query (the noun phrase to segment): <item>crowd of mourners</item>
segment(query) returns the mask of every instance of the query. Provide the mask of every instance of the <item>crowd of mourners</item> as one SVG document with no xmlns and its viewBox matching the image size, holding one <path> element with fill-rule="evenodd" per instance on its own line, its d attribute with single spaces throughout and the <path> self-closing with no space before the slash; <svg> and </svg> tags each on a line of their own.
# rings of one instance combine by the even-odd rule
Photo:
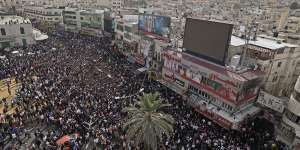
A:
<svg viewBox="0 0 300 150">
<path fill-rule="evenodd" d="M 120 110 L 132 103 L 142 89 L 147 93 L 157 91 L 161 93 L 161 97 L 172 106 L 163 110 L 173 116 L 176 121 L 173 134 L 170 138 L 166 138 L 158 148 L 162 149 L 187 150 L 223 150 L 274 149 L 283 150 L 287 148 L 274 138 L 273 131 L 260 125 L 260 119 L 253 120 L 244 126 L 241 131 L 225 130 L 196 112 L 177 94 L 155 81 L 145 78 L 145 73 L 137 74 L 136 70 L 141 66 L 128 62 L 125 57 L 121 55 L 108 37 L 93 37 L 65 32 L 60 34 L 50 36 L 47 40 L 25 48 L 16 48 L 12 49 L 19 52 L 1 60 L 0 78 L 14 78 L 19 85 L 15 99 L 14 105 L 17 106 L 14 114 L 1 113 L 1 120 L 0 136 L 0 149 L 19 149 L 21 144 L 25 149 L 40 150 L 72 149 L 76 150 L 83 149 L 143 149 L 134 146 L 134 142 L 128 140 L 122 128 L 127 114 Z M 55 142 L 65 135 L 75 135 L 80 136 L 60 145 Z M 7 111 L 11 106 L 7 105 L 7 101 L 4 97 L 1 101 Z M 34 140 L 30 143 L 24 142 L 31 138 Z M 120 99 L 116 97 L 125 97 L 129 95 L 134 96 Z"/>
</svg>

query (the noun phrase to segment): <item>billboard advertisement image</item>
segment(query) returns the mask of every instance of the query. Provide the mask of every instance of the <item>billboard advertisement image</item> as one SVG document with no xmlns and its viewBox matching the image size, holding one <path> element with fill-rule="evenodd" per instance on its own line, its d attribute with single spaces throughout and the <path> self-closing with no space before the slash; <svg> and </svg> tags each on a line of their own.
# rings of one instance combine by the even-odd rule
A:
<svg viewBox="0 0 300 150">
<path fill-rule="evenodd" d="M 170 24 L 171 20 L 170 17 L 161 16 L 149 15 L 140 15 L 138 24 L 139 30 L 150 33 L 163 37 L 167 37 L 166 38 L 169 36 Z"/>
</svg>

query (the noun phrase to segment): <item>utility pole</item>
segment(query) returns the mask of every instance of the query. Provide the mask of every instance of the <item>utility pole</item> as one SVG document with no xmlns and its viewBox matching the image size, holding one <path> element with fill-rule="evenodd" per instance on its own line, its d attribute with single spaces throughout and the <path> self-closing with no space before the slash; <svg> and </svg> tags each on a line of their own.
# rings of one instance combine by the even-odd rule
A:
<svg viewBox="0 0 300 150">
<path fill-rule="evenodd" d="M 248 46 L 250 38 L 250 35 L 251 31 L 250 33 L 251 28 L 249 31 L 249 23 L 247 26 L 245 37 L 245 44 L 243 48 L 242 54 L 240 62 L 240 66 L 244 66 L 245 58 L 246 60 L 246 55 L 248 48 Z"/>
</svg>

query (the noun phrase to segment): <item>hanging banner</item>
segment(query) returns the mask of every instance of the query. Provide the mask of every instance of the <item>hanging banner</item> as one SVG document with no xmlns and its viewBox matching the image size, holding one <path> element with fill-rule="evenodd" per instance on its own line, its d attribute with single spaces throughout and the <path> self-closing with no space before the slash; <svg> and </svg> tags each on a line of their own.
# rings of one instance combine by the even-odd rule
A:
<svg viewBox="0 0 300 150">
<path fill-rule="evenodd" d="M 257 101 L 257 103 L 258 103 L 266 107 L 278 112 L 283 113 L 285 105 L 284 102 L 284 100 L 269 94 L 263 91 L 260 91 Z"/>
</svg>

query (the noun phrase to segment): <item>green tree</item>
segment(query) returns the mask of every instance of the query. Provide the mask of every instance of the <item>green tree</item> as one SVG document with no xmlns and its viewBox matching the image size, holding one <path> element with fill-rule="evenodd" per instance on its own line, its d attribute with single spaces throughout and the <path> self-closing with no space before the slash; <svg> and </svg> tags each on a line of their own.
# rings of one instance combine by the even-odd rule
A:
<svg viewBox="0 0 300 150">
<path fill-rule="evenodd" d="M 154 93 L 146 94 L 138 97 L 139 101 L 136 102 L 137 106 L 130 105 L 122 110 L 128 112 L 128 119 L 126 123 L 125 123 L 123 127 L 129 139 L 135 141 L 135 145 L 144 144 L 146 149 L 151 149 L 156 150 L 158 144 L 162 142 L 163 135 L 166 135 L 168 138 L 173 132 L 173 125 L 175 121 L 171 115 L 164 113 L 159 111 L 161 108 L 171 106 L 170 104 L 163 104 L 162 100 L 159 97 L 159 93 L 158 92 Z"/>
</svg>

